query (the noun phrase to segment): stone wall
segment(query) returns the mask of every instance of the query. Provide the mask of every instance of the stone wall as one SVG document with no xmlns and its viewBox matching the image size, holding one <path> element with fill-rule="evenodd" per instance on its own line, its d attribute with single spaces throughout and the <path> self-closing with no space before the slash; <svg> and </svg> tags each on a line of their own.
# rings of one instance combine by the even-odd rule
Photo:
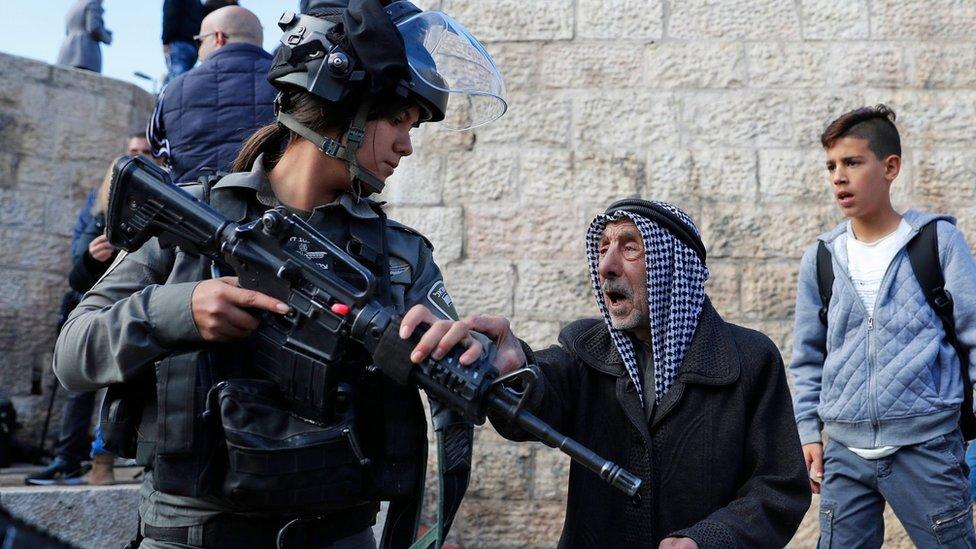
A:
<svg viewBox="0 0 976 549">
<path fill-rule="evenodd" d="M 510 111 L 497 123 L 461 135 L 419 130 L 413 158 L 406 159 L 384 195 L 393 216 L 430 236 L 438 248 L 435 254 L 461 313 L 493 312 L 511 317 L 517 333 L 535 346 L 551 344 L 563 323 L 596 312 L 584 265 L 582 233 L 592 216 L 618 197 L 639 196 L 673 201 L 696 217 L 708 249 L 713 303 L 727 319 L 768 332 L 788 359 L 795 277 L 800 253 L 816 234 L 841 220 L 829 196 L 817 137 L 826 122 L 848 108 L 885 101 L 898 112 L 906 152 L 904 169 L 895 186 L 898 205 L 955 213 L 971 244 L 976 243 L 976 154 L 972 149 L 976 111 L 976 5 L 962 0 L 429 0 L 419 3 L 446 10 L 485 40 L 506 78 Z M 70 227 L 87 190 L 96 184 L 130 128 L 143 126 L 151 97 L 130 85 L 0 54 L 0 298 L 0 386 L 12 392 L 23 417 L 42 418 L 41 398 L 27 396 L 31 367 L 49 370 L 56 306 L 65 285 Z M 510 444 L 485 427 L 479 428 L 472 483 L 451 537 L 469 547 L 552 547 L 562 524 L 568 463 L 556 451 L 533 444 Z M 816 535 L 815 505 L 795 546 L 809 546 Z"/>
<path fill-rule="evenodd" d="M 53 375 L 50 369 L 59 302 L 67 289 L 71 233 L 78 211 L 90 190 L 100 184 L 113 158 L 124 152 L 127 134 L 144 128 L 152 107 L 151 95 L 132 85 L 79 70 L 62 68 L 0 53 L 0 234 L 0 390 L 12 397 L 24 426 L 19 436 L 36 445 Z M 31 395 L 31 372 L 42 372 L 44 396 Z M 57 435 L 60 404 L 51 425 L 52 436 Z"/>
<path fill-rule="evenodd" d="M 564 322 L 597 312 L 585 269 L 582 234 L 590 219 L 613 199 L 635 196 L 673 201 L 691 213 L 701 227 L 709 255 L 711 299 L 725 319 L 767 332 L 789 360 L 795 286 L 799 257 L 817 234 L 842 220 L 830 196 L 818 136 L 827 122 L 850 108 L 883 102 L 896 110 L 905 148 L 904 169 L 895 184 L 896 206 L 955 213 L 971 244 L 976 244 L 976 153 L 972 151 L 976 113 L 976 4 L 960 0 L 675 0 L 429 0 L 425 5 L 445 9 L 484 40 L 506 78 L 510 111 L 498 122 L 463 135 L 421 130 L 414 157 L 404 161 L 384 197 L 394 205 L 390 214 L 430 236 L 438 248 L 435 252 L 460 313 L 500 313 L 512 319 L 516 333 L 534 345 L 551 345 Z M 555 451 L 538 445 L 506 443 L 488 427 L 479 430 L 473 483 L 456 524 L 454 537 L 471 547 L 549 547 L 558 539 L 563 511 L 567 462 Z M 815 507 L 795 545 L 810 546 L 816 535 Z"/>
</svg>

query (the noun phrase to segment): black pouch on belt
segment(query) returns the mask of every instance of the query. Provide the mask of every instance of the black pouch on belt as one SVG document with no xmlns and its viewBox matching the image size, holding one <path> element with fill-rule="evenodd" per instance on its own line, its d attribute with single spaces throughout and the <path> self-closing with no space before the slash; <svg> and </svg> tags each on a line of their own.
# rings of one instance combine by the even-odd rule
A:
<svg viewBox="0 0 976 549">
<path fill-rule="evenodd" d="M 304 418 L 289 410 L 288 403 L 274 382 L 251 379 L 233 379 L 216 384 L 208 400 L 211 411 L 218 410 L 227 450 L 227 469 L 221 491 L 236 502 L 262 509 L 287 511 L 315 506 L 322 508 L 344 508 L 368 502 L 364 495 L 364 477 L 369 461 L 364 455 L 356 435 L 351 404 L 352 387 L 344 383 L 338 383 L 336 413 L 328 424 Z"/>
<path fill-rule="evenodd" d="M 208 389 L 212 384 L 210 377 L 208 352 L 191 352 L 171 356 L 156 363 L 157 413 L 157 435 L 153 465 L 153 480 L 155 489 L 171 494 L 197 497 L 211 493 L 222 464 L 219 458 L 216 425 L 204 413 Z"/>
</svg>

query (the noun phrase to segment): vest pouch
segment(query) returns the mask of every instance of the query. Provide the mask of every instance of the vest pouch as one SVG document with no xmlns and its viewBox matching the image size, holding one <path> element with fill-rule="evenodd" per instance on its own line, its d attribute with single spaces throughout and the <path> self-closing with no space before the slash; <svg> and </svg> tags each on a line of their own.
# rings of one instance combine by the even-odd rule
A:
<svg viewBox="0 0 976 549">
<path fill-rule="evenodd" d="M 138 427 L 141 420 L 145 396 L 137 391 L 138 387 L 131 384 L 114 384 L 108 386 L 99 411 L 99 426 L 105 450 L 117 456 L 125 458 L 135 458 L 137 453 Z"/>
<path fill-rule="evenodd" d="M 218 407 L 227 450 L 228 464 L 223 483 L 223 494 L 238 503 L 265 510 L 283 511 L 300 509 L 305 510 L 310 506 L 326 509 L 349 507 L 369 502 L 364 493 L 364 472 L 369 460 L 363 455 L 352 419 L 350 385 L 339 383 L 337 398 L 337 413 L 332 423 L 324 424 L 304 418 L 290 411 L 287 402 L 273 381 L 239 379 L 222 382 L 216 386 L 209 405 Z"/>
<path fill-rule="evenodd" d="M 209 371 L 205 352 L 191 352 L 171 356 L 156 363 L 157 427 L 153 465 L 153 481 L 156 489 L 170 494 L 197 497 L 212 493 L 217 467 L 215 450 L 217 438 L 213 424 L 204 414 L 207 396 Z"/>
</svg>

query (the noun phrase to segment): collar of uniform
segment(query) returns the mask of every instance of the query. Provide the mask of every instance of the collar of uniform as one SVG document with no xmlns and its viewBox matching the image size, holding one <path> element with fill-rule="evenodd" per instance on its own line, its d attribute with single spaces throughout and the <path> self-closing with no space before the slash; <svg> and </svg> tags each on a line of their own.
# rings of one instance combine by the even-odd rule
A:
<svg viewBox="0 0 976 549">
<path fill-rule="evenodd" d="M 220 179 L 213 187 L 214 191 L 233 188 L 248 189 L 254 192 L 256 200 L 269 207 L 273 207 L 279 204 L 271 192 L 271 186 L 264 165 L 262 152 L 255 160 L 251 170 L 247 172 L 240 172 L 229 174 Z M 321 211 L 325 213 L 332 208 L 342 208 L 352 216 L 363 219 L 376 219 L 378 215 L 371 206 L 371 202 L 367 199 L 363 198 L 358 199 L 349 192 L 341 192 L 333 202 L 315 207 L 313 211 Z M 245 212 L 238 212 L 238 220 L 243 216 Z"/>
</svg>

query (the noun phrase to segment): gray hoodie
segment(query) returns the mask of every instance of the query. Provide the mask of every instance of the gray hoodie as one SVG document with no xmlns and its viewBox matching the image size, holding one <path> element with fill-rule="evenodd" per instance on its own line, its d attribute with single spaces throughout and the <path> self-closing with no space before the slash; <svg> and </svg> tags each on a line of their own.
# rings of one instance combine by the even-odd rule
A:
<svg viewBox="0 0 976 549">
<path fill-rule="evenodd" d="M 946 283 L 945 287 L 954 299 L 954 316 L 959 343 L 970 352 L 970 378 L 976 378 L 976 262 L 953 218 L 909 210 L 903 216 L 913 230 L 893 259 L 882 280 L 874 310 L 867 311 L 855 290 L 847 269 L 846 222 L 818 237 L 831 251 L 835 276 L 826 327 L 819 321 L 820 300 L 816 272 L 817 243 L 807 249 L 801 261 L 796 307 L 793 354 L 790 370 L 794 377 L 794 410 L 802 444 L 821 441 L 821 429 L 825 429 L 829 437 L 849 447 L 899 446 L 919 443 L 956 429 L 963 393 L 958 356 L 947 340 L 941 322 L 927 303 L 910 264 L 904 244 L 930 221 L 937 220 L 939 256 Z"/>
</svg>

